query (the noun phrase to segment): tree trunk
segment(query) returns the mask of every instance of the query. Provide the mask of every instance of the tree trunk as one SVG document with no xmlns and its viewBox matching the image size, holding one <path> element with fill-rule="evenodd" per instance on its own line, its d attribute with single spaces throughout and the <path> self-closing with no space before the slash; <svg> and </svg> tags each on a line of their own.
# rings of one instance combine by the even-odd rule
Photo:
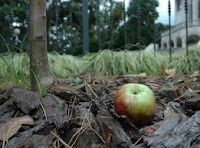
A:
<svg viewBox="0 0 200 148">
<path fill-rule="evenodd" d="M 47 21 L 46 10 L 46 0 L 30 0 L 30 64 L 31 84 L 31 89 L 34 91 L 39 91 L 39 86 L 49 86 L 53 81 L 52 76 L 51 78 L 50 74 L 47 51 L 47 30 L 46 26 Z"/>
</svg>

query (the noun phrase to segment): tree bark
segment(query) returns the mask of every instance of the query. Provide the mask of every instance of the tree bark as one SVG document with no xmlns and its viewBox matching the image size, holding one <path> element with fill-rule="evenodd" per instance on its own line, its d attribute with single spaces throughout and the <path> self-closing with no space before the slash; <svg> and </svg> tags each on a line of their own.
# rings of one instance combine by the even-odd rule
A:
<svg viewBox="0 0 200 148">
<path fill-rule="evenodd" d="M 46 9 L 46 0 L 30 0 L 30 64 L 31 84 L 31 90 L 35 91 L 39 91 L 39 86 L 47 86 L 53 83 L 53 80 L 50 74 L 48 59 L 47 50 L 47 30 L 46 26 L 47 22 Z"/>
</svg>

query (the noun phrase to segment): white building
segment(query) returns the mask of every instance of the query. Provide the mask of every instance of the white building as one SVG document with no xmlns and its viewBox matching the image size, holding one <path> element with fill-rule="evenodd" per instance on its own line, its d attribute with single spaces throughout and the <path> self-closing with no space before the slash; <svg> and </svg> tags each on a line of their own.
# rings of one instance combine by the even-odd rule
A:
<svg viewBox="0 0 200 148">
<path fill-rule="evenodd" d="M 179 47 L 184 47 L 186 46 L 186 42 L 185 17 L 185 0 L 175 0 L 175 25 L 171 30 L 172 37 L 171 42 L 172 47 L 176 48 Z M 188 37 L 189 35 L 188 42 L 190 44 L 197 43 L 200 39 L 200 0 L 188 0 Z M 166 31 L 161 34 L 161 48 L 164 49 L 169 48 L 169 31 Z"/>
</svg>

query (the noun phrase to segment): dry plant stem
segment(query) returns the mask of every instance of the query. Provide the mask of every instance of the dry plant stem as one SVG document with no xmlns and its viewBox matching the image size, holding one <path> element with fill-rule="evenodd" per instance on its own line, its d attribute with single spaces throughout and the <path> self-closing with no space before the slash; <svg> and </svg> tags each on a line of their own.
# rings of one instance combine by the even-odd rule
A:
<svg viewBox="0 0 200 148">
<path fill-rule="evenodd" d="M 78 129 L 77 132 L 73 135 L 68 144 L 69 145 L 71 145 L 71 144 L 75 137 L 76 137 L 76 138 L 73 144 L 72 145 L 73 146 L 77 140 L 81 133 L 81 129 L 82 130 L 86 127 L 87 127 L 87 124 L 85 124 L 85 121 L 89 113 L 90 109 L 92 105 L 91 103 L 86 113 L 85 118 L 84 116 L 80 129 L 79 127 L 79 131 Z M 90 122 L 89 125 L 90 127 Z M 77 138 L 76 136 L 77 134 Z M 89 122 L 89 121 L 88 120 L 88 122 Z M 86 129 L 87 129 L 88 128 L 86 128 Z"/>
<path fill-rule="evenodd" d="M 84 83 L 86 87 L 87 86 L 95 97 L 95 100 L 98 96 L 94 91 L 84 79 Z"/>
<path fill-rule="evenodd" d="M 176 98 L 175 100 L 171 101 L 172 102 L 179 100 L 179 101 L 185 103 L 179 99 L 183 98 L 186 94 L 184 92 L 184 94 Z M 198 90 L 196 91 L 192 91 L 195 93 L 200 93 L 200 91 Z"/>
<path fill-rule="evenodd" d="M 159 103 L 165 107 L 167 107 L 167 104 L 162 101 L 158 100 L 157 103 Z"/>
<path fill-rule="evenodd" d="M 126 118 L 128 122 L 131 126 L 132 127 L 138 131 L 140 130 L 127 118 Z"/>
<path fill-rule="evenodd" d="M 5 146 L 5 142 L 7 141 L 3 141 L 2 148 L 6 147 Z"/>
<path fill-rule="evenodd" d="M 82 129 L 78 134 L 75 140 L 71 146 L 72 147 L 75 145 L 80 135 L 86 131 L 91 125 L 88 123 L 88 125 L 87 123 L 83 129 L 82 127 Z"/>
<path fill-rule="evenodd" d="M 42 105 L 41 97 L 40 99 L 40 104 L 42 109 L 45 116 L 46 121 L 48 121 L 48 117 L 47 116 L 46 111 L 43 104 Z"/>
<path fill-rule="evenodd" d="M 142 140 L 143 137 L 144 139 L 144 136 L 142 136 L 132 145 L 135 146 Z"/>
<path fill-rule="evenodd" d="M 53 143 L 53 148 L 60 148 L 60 143 L 58 139 L 56 139 Z M 57 136 L 57 132 L 55 128 L 53 131 Z"/>
<path fill-rule="evenodd" d="M 101 116 L 101 118 L 109 119 L 113 119 L 113 117 L 105 116 Z"/>
<path fill-rule="evenodd" d="M 14 118 L 18 116 L 17 115 L 19 114 L 19 111 L 17 111 L 14 116 Z"/>
<path fill-rule="evenodd" d="M 64 141 L 56 134 L 52 131 L 51 130 L 51 134 L 55 137 L 67 148 L 73 148 L 71 147 Z"/>
<path fill-rule="evenodd" d="M 57 142 L 58 148 L 60 148 L 60 141 L 58 139 Z"/>
<path fill-rule="evenodd" d="M 72 142 L 77 135 L 79 135 L 79 133 L 82 133 L 80 132 L 88 126 L 88 124 L 84 124 L 83 127 L 81 124 L 81 126 L 77 131 L 72 137 L 68 143 L 68 145 L 71 145 Z"/>
<path fill-rule="evenodd" d="M 56 145 L 57 142 L 57 138 L 53 143 L 53 148 L 58 148 Z"/>
<path fill-rule="evenodd" d="M 94 129 L 91 127 L 90 129 L 95 132 L 95 133 L 100 139 L 104 144 L 106 143 L 102 136 Z"/>
<path fill-rule="evenodd" d="M 77 99 L 75 98 L 74 100 L 73 98 L 73 102 L 71 110 L 68 106 L 67 114 L 68 120 L 68 123 L 72 118 L 73 111 L 75 104 L 75 103 Z M 70 103 L 71 101 L 72 103 L 71 99 L 72 100 L 71 98 Z"/>
<path fill-rule="evenodd" d="M 103 129 L 104 129 L 102 125 L 102 122 L 99 124 L 101 129 L 103 133 L 103 137 L 105 138 L 106 137 L 105 133 Z M 105 141 L 105 140 L 104 139 L 104 141 Z"/>
</svg>

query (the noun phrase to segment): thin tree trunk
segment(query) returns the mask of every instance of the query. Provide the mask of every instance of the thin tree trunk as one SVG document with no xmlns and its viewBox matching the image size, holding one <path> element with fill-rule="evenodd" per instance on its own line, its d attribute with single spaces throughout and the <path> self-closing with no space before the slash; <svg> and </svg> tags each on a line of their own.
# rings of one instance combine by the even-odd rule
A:
<svg viewBox="0 0 200 148">
<path fill-rule="evenodd" d="M 47 30 L 46 26 L 47 21 L 46 10 L 46 0 L 30 0 L 30 63 L 31 83 L 31 89 L 34 91 L 39 91 L 39 87 L 40 85 L 45 86 L 51 85 L 53 81 L 51 76 L 50 75 L 49 65 L 48 61 L 47 50 Z"/>
</svg>

